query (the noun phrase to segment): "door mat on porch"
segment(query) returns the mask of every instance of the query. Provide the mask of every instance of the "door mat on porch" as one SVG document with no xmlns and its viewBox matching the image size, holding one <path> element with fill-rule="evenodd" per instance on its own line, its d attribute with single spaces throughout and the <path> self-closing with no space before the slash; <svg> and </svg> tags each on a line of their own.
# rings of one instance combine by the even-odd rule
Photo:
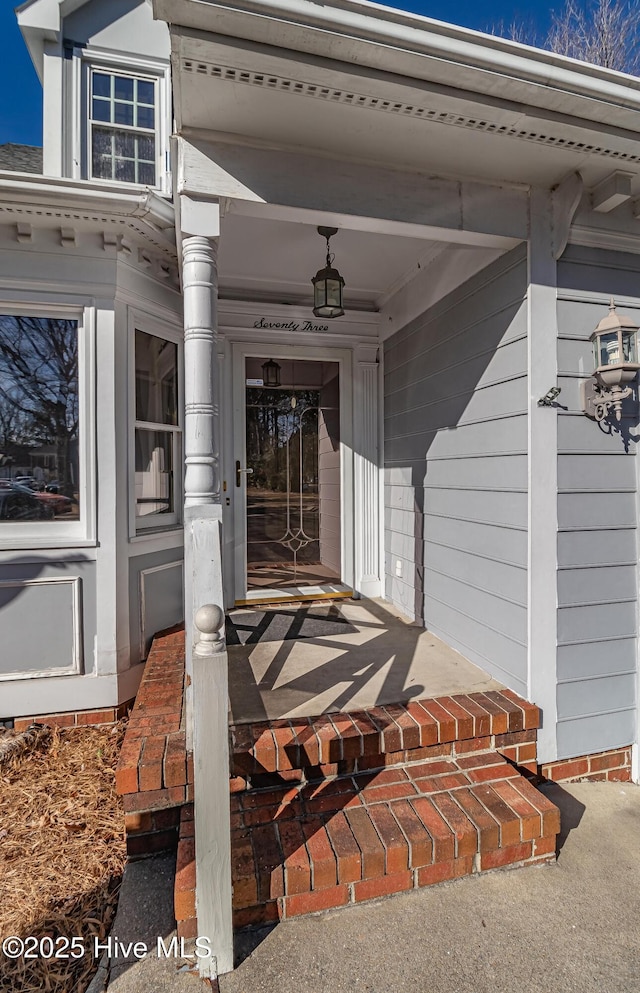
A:
<svg viewBox="0 0 640 993">
<path fill-rule="evenodd" d="M 295 606 L 276 606 L 257 609 L 238 609 L 228 612 L 226 619 L 226 636 L 228 645 L 247 645 L 268 642 L 317 638 L 353 633 L 357 630 L 334 603 L 313 602 Z"/>
</svg>

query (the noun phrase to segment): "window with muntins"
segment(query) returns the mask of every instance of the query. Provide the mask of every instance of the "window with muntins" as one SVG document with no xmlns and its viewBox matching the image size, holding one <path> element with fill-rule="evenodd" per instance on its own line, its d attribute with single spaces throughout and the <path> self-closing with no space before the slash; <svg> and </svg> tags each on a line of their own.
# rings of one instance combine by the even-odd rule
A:
<svg viewBox="0 0 640 993">
<path fill-rule="evenodd" d="M 137 529 L 175 524 L 178 519 L 177 471 L 181 463 L 181 434 L 178 415 L 178 348 L 177 343 L 136 329 L 135 334 L 135 507 Z"/>
<path fill-rule="evenodd" d="M 157 79 L 106 71 L 102 69 L 92 69 L 90 75 L 90 154 L 92 178 L 110 180 L 152 186 L 157 185 Z"/>
</svg>

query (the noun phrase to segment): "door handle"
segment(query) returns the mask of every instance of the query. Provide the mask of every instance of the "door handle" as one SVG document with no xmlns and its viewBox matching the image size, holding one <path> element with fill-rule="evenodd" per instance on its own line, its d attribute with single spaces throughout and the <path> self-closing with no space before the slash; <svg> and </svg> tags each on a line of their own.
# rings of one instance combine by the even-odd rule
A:
<svg viewBox="0 0 640 993">
<path fill-rule="evenodd" d="M 242 468 L 239 460 L 236 460 L 235 470 L 236 474 L 236 486 L 240 488 L 242 480 L 241 475 L 243 473 L 249 475 L 253 474 L 254 470 L 251 468 Z"/>
</svg>

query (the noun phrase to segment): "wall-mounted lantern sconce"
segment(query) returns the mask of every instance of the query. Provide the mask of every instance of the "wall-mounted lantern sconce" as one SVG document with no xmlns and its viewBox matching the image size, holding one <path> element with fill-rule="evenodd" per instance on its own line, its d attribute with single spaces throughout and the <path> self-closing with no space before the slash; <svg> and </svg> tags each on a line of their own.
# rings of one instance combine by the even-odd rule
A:
<svg viewBox="0 0 640 993">
<path fill-rule="evenodd" d="M 337 228 L 319 226 L 317 229 L 319 234 L 326 239 L 327 247 L 326 264 L 324 268 L 318 271 L 312 280 L 314 288 L 314 302 L 313 313 L 315 317 L 330 318 L 338 317 L 344 315 L 343 298 L 344 280 L 338 270 L 332 267 L 334 257 L 330 251 L 330 238 L 338 232 Z"/>
<path fill-rule="evenodd" d="M 276 388 L 280 386 L 280 378 L 281 366 L 276 362 L 270 359 L 262 365 L 263 379 L 263 386 L 269 388 Z"/>
<path fill-rule="evenodd" d="M 593 377 L 581 384 L 582 406 L 584 413 L 599 422 L 607 418 L 612 408 L 617 421 L 621 420 L 623 400 L 631 395 L 633 391 L 630 385 L 636 378 L 639 369 L 637 335 L 639 328 L 628 316 L 617 314 L 613 298 L 611 298 L 608 316 L 602 319 L 590 337 L 594 348 L 595 368 Z"/>
</svg>

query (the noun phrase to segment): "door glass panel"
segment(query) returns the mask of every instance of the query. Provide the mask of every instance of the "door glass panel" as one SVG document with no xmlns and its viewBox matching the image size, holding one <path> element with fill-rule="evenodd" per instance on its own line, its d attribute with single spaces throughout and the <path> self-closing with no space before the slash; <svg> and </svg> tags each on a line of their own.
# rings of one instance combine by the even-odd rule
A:
<svg viewBox="0 0 640 993">
<path fill-rule="evenodd" d="M 339 367 L 337 363 L 278 360 L 278 386 L 260 386 L 265 359 L 247 359 L 246 416 L 246 468 L 253 472 L 243 474 L 247 490 L 247 580 L 249 589 L 313 585 L 338 582 L 340 578 L 340 510 Z"/>
</svg>

